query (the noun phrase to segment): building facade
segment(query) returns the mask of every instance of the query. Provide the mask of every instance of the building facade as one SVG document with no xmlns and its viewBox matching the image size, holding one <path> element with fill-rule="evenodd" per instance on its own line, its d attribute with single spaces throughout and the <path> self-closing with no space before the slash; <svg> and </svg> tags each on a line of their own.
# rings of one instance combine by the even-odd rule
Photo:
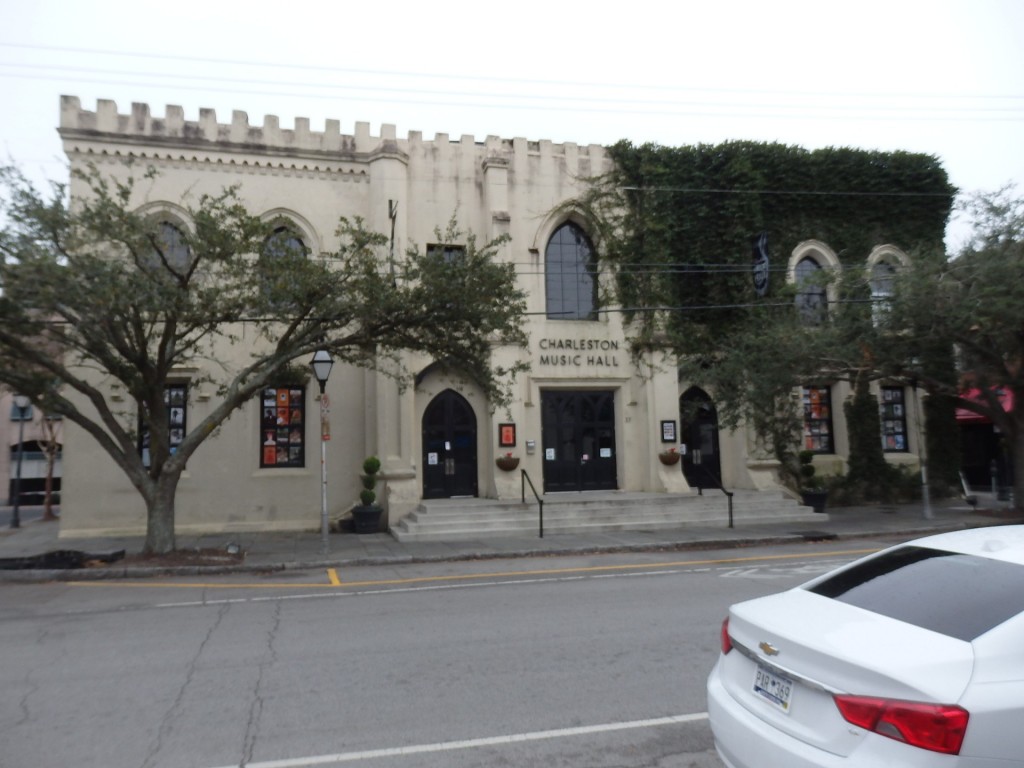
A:
<svg viewBox="0 0 1024 768">
<path fill-rule="evenodd" d="M 13 504 L 16 492 L 22 505 L 37 505 L 44 504 L 48 474 L 51 491 L 51 502 L 59 504 L 62 478 L 62 460 L 63 420 L 51 418 L 31 405 L 20 408 L 11 392 L 2 392 L 0 396 L 0 440 L 8 449 L 9 460 L 0 464 L 0 482 L 7 492 L 5 498 L 6 503 Z M 52 452 L 52 471 L 49 457 Z"/>
<path fill-rule="evenodd" d="M 527 348 L 494 348 L 495 363 L 529 362 L 530 371 L 515 380 L 511 406 L 496 410 L 477 387 L 453 377 L 429 359 L 405 359 L 415 378 L 405 390 L 377 372 L 336 366 L 328 382 L 330 438 L 327 448 L 330 517 L 339 518 L 357 501 L 362 458 L 375 454 L 382 460 L 383 502 L 392 526 L 425 499 L 472 497 L 511 499 L 520 495 L 520 473 L 502 468 L 517 463 L 545 493 L 614 492 L 693 493 L 697 486 L 718 482 L 731 489 L 778 490 L 775 462 L 758 453 L 756 435 L 718 430 L 713 396 L 679 382 L 673 359 L 657 355 L 634 361 L 622 317 L 601 304 L 599 254 L 586 220 L 567 206 L 610 163 L 602 147 L 493 137 L 397 136 L 394 126 L 383 125 L 376 136 L 364 122 L 347 135 L 335 119 L 316 132 L 303 117 L 284 130 L 273 115 L 254 127 L 240 111 L 221 124 L 212 110 L 201 110 L 198 121 L 186 121 L 182 108 L 170 106 L 161 118 L 139 103 L 124 115 L 108 100 L 87 111 L 74 96 L 62 98 L 60 133 L 72 170 L 94 164 L 101 173 L 124 178 L 152 166 L 158 175 L 136 188 L 138 206 L 175 228 L 190 227 L 186 208 L 203 194 L 238 185 L 241 202 L 316 253 L 336 250 L 338 217 L 361 217 L 370 230 L 395 233 L 395 252 L 439 246 L 435 232 L 452 219 L 483 240 L 509 236 L 498 257 L 513 264 L 528 298 Z M 178 487 L 178 531 L 315 529 L 320 522 L 319 393 L 315 381 L 275 385 L 223 425 L 196 453 Z M 62 536 L 139 532 L 145 528 L 144 505 L 125 477 L 80 429 L 66 425 Z M 806 444 L 817 452 L 824 471 L 842 468 L 846 447 L 841 405 L 847 391 L 824 384 L 806 390 Z M 199 362 L 168 390 L 171 443 L 209 411 L 216 395 L 202 380 Z M 916 402 L 896 389 L 878 392 L 889 413 L 894 460 L 914 463 Z M 794 274 L 808 259 L 825 268 L 833 255 L 826 244 L 809 241 L 791 256 Z M 865 255 L 865 269 L 903 257 L 895 248 Z M 669 466 L 658 459 L 668 447 L 681 451 L 685 460 Z M 247 354 L 243 343 L 217 351 L 227 357 Z M 695 400 L 697 416 L 681 420 L 682 407 Z M 72 196 L 85 193 L 80 183 L 72 179 Z"/>
</svg>

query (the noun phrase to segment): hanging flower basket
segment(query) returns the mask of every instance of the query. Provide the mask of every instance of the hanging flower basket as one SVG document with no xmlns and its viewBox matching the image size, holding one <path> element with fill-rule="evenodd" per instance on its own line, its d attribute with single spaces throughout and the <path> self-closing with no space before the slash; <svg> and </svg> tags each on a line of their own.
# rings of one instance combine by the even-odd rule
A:
<svg viewBox="0 0 1024 768">
<path fill-rule="evenodd" d="M 519 458 L 511 455 L 496 457 L 496 464 L 502 471 L 513 471 L 519 466 Z"/>
<path fill-rule="evenodd" d="M 659 453 L 658 456 L 661 463 L 667 466 L 672 466 L 676 464 L 680 461 L 681 456 L 675 449 L 670 451 L 664 451 Z"/>
</svg>

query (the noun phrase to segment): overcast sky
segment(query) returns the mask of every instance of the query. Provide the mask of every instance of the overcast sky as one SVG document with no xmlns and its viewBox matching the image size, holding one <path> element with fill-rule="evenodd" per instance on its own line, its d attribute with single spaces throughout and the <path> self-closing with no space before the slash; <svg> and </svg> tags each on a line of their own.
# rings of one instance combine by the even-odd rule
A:
<svg viewBox="0 0 1024 768">
<path fill-rule="evenodd" d="M 429 140 L 436 134 L 513 137 L 608 144 L 620 139 L 676 145 L 743 139 L 775 141 L 807 147 L 842 146 L 927 153 L 939 156 L 953 183 L 963 191 L 992 190 L 1013 182 L 1024 196 L 1024 6 L 1021 0 L 863 0 L 843 3 L 824 0 L 634 0 L 623 4 L 519 0 L 515 2 L 425 2 L 212 0 L 151 3 L 141 0 L 0 0 L 0 152 L 37 180 L 67 178 L 57 133 L 60 94 L 76 95 L 92 111 L 98 99 L 113 99 L 124 114 L 134 101 L 148 103 L 154 116 L 162 117 L 167 103 L 183 106 L 187 120 L 197 120 L 200 107 L 215 108 L 219 122 L 230 122 L 232 110 L 246 111 L 251 125 L 262 125 L 264 114 L 278 114 L 282 128 L 291 128 L 295 117 L 309 117 L 312 130 L 323 130 L 325 118 L 340 119 L 343 133 L 352 133 L 356 121 L 368 121 L 375 136 L 383 123 L 396 124 L 400 136 L 417 129 Z M 950 248 L 961 243 L 962 227 L 950 229 Z"/>
</svg>

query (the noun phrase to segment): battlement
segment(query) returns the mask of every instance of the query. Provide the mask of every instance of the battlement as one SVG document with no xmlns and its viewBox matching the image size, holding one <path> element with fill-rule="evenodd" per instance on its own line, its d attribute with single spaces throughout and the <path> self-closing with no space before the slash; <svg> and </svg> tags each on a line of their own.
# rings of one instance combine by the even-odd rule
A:
<svg viewBox="0 0 1024 768">
<path fill-rule="evenodd" d="M 356 122 L 353 134 L 342 134 L 340 120 L 327 119 L 324 131 L 312 131 L 308 117 L 295 117 L 293 129 L 282 129 L 277 115 L 265 115 L 262 127 L 251 126 L 246 111 L 233 111 L 231 123 L 218 123 L 215 109 L 200 109 L 198 121 L 186 121 L 182 107 L 168 104 L 163 118 L 153 117 L 147 104 L 133 103 L 130 114 L 120 114 L 113 100 L 98 100 L 96 111 L 83 110 L 78 96 L 61 96 L 60 135 L 65 139 L 90 139 L 116 143 L 202 147 L 230 151 L 311 154 L 315 155 L 366 156 L 380 153 L 406 155 L 433 144 L 435 148 L 446 148 L 457 145 L 464 150 L 471 148 L 488 162 L 509 162 L 513 154 L 521 152 L 564 157 L 575 162 L 588 157 L 596 166 L 605 156 L 601 145 L 588 145 L 583 152 L 576 143 L 555 144 L 550 141 L 528 141 L 522 138 L 508 139 L 490 136 L 480 143 L 471 135 L 463 135 L 458 142 L 450 141 L 448 134 L 437 133 L 433 141 L 424 141 L 420 131 L 410 131 L 406 139 L 397 139 L 395 125 L 382 124 L 379 135 L 372 136 L 368 122 Z"/>
</svg>

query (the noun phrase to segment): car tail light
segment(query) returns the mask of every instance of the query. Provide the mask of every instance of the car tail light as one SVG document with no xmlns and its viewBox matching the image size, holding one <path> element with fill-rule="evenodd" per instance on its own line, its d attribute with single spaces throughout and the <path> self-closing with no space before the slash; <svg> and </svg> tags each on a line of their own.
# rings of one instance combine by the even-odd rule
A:
<svg viewBox="0 0 1024 768">
<path fill-rule="evenodd" d="M 723 655 L 729 653 L 733 647 L 731 639 L 728 632 L 729 624 L 729 620 L 727 616 L 721 626 L 721 635 L 720 639 L 721 645 L 721 651 Z"/>
<path fill-rule="evenodd" d="M 953 705 L 942 705 L 869 697 L 845 695 L 835 695 L 834 700 L 842 715 L 848 722 L 876 733 L 920 748 L 947 754 L 958 754 L 963 741 L 970 713 L 960 707 Z"/>
</svg>

